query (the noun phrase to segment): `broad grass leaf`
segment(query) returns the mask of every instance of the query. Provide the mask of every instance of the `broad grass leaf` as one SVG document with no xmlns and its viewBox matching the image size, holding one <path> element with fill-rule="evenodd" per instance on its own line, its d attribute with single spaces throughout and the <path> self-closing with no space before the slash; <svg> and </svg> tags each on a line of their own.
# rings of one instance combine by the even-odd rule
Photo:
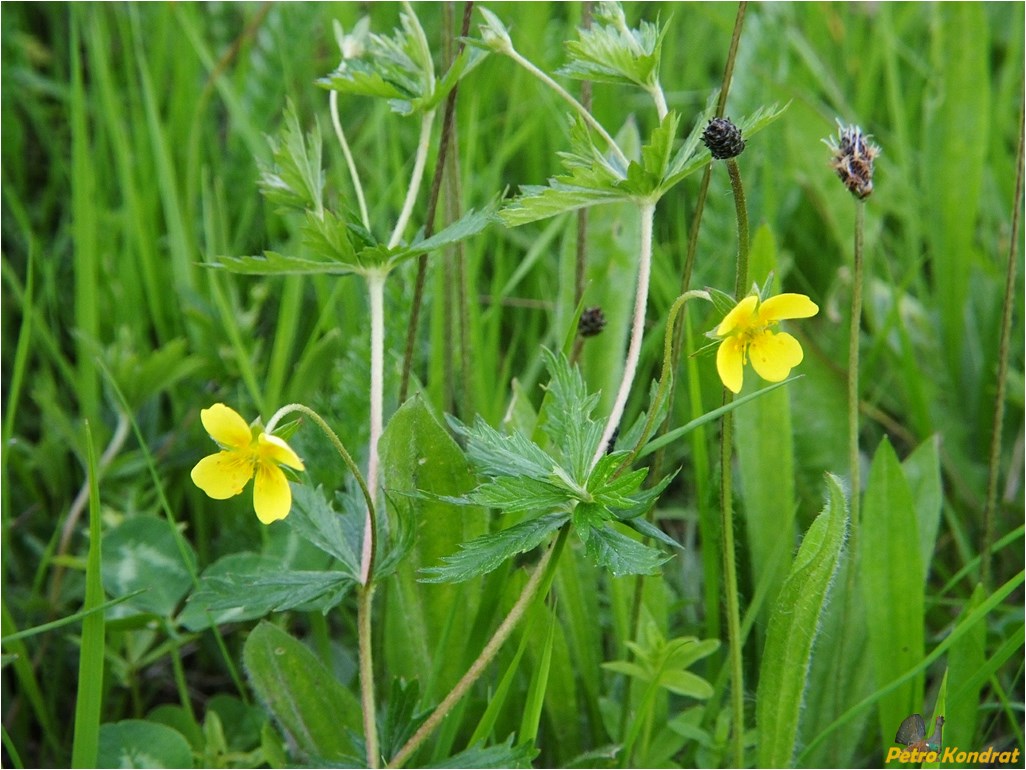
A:
<svg viewBox="0 0 1026 770">
<path fill-rule="evenodd" d="M 916 511 L 910 488 L 896 454 L 885 438 L 878 448 L 871 467 L 864 498 L 862 522 L 860 565 L 870 651 L 877 686 L 882 688 L 917 665 L 924 655 L 924 584 Z M 922 677 L 921 673 L 882 697 L 878 704 L 880 734 L 885 737 L 907 716 L 922 709 Z M 886 749 L 890 745 L 886 740 L 882 748 Z"/>
<path fill-rule="evenodd" d="M 247 638 L 243 652 L 243 660 L 248 677 L 260 699 L 303 754 L 328 760 L 340 760 L 356 754 L 357 750 L 348 736 L 347 728 L 358 733 L 361 729 L 361 706 L 355 695 L 340 684 L 315 654 L 302 643 L 279 628 L 267 622 L 261 622 Z"/>
<path fill-rule="evenodd" d="M 760 767 L 789 767 L 795 750 L 799 720 L 814 641 L 827 595 L 837 569 L 846 534 L 848 516 L 845 496 L 836 477 L 827 476 L 827 497 L 824 509 L 807 531 L 789 572 L 781 587 L 769 621 L 761 664 L 756 704 L 756 720 L 759 733 L 758 746 Z"/>
</svg>

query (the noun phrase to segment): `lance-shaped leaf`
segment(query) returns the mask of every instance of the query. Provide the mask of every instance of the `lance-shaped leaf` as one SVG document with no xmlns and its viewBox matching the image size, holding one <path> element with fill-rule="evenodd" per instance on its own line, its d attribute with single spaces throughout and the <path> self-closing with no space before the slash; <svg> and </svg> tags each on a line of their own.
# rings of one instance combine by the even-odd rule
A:
<svg viewBox="0 0 1026 770">
<path fill-rule="evenodd" d="M 844 494 L 836 478 L 827 476 L 827 505 L 807 531 L 788 575 L 779 591 L 777 601 L 769 620 L 756 701 L 756 718 L 759 735 L 759 766 L 784 767 L 791 765 L 807 676 L 811 660 L 813 643 L 827 595 L 839 562 L 845 536 L 848 516 Z"/>
<path fill-rule="evenodd" d="M 578 533 L 585 542 L 587 555 L 599 566 L 607 568 L 617 577 L 630 574 L 654 574 L 660 565 L 667 561 L 670 557 L 657 549 L 652 548 L 625 535 L 608 525 L 587 530 L 577 529 Z"/>
</svg>

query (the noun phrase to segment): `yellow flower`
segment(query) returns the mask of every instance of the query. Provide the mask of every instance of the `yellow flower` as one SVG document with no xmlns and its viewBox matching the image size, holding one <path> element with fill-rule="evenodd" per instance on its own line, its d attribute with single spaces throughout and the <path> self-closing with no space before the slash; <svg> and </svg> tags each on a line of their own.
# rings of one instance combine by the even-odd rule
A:
<svg viewBox="0 0 1026 770">
<path fill-rule="evenodd" d="M 222 451 L 204 458 L 198 462 L 191 472 L 192 481 L 209 496 L 215 499 L 227 499 L 241 493 L 250 479 L 255 477 L 254 492 L 254 508 L 260 521 L 265 524 L 287 517 L 291 506 L 291 492 L 285 474 L 278 465 L 285 465 L 298 470 L 305 469 L 302 461 L 285 441 L 258 428 L 251 428 L 237 412 L 221 402 L 201 411 L 201 420 L 210 437 L 222 447 Z"/>
<path fill-rule="evenodd" d="M 723 338 L 717 353 L 717 369 L 724 386 L 736 394 L 741 391 L 744 364 L 750 359 L 753 367 L 760 376 L 769 381 L 776 382 L 786 379 L 791 369 L 803 360 L 803 352 L 798 340 L 785 332 L 773 332 L 771 328 L 781 320 L 814 316 L 820 308 L 806 296 L 794 293 L 775 295 L 762 302 L 758 295 L 750 295 L 741 300 L 724 318 L 715 331 L 716 336 Z"/>
</svg>

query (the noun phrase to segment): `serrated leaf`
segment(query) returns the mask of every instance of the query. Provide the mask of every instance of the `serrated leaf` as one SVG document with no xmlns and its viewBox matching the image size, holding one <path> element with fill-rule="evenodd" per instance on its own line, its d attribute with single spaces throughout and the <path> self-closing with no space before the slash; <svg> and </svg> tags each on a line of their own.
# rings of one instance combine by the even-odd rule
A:
<svg viewBox="0 0 1026 770">
<path fill-rule="evenodd" d="M 629 496 L 638 490 L 648 473 L 648 468 L 641 468 L 618 476 L 601 485 L 598 489 L 592 491 L 593 496 L 596 501 L 611 508 L 624 509 L 632 507 L 637 502 Z"/>
<path fill-rule="evenodd" d="M 292 484 L 293 510 L 287 521 L 300 536 L 341 563 L 343 570 L 354 580 L 358 579 L 360 572 L 359 553 L 361 549 L 363 520 L 362 513 L 355 516 L 348 514 L 349 519 L 359 519 L 355 532 L 351 521 L 349 527 L 345 526 L 347 514 L 341 514 L 332 508 L 321 487 L 314 488 L 308 485 Z"/>
<path fill-rule="evenodd" d="M 491 571 L 516 554 L 531 550 L 543 542 L 546 538 L 569 520 L 569 514 L 557 513 L 543 516 L 523 522 L 500 532 L 483 536 L 462 545 L 458 553 L 442 558 L 446 565 L 422 570 L 422 582 L 460 582 Z"/>
<path fill-rule="evenodd" d="M 347 94 L 385 98 L 396 113 L 407 115 L 424 108 L 424 98 L 431 96 L 431 86 L 434 81 L 434 71 L 431 57 L 418 22 L 410 13 L 400 12 L 400 29 L 394 29 L 392 37 L 376 34 L 370 35 L 363 50 L 356 56 L 343 59 L 335 71 L 317 82 L 321 86 Z"/>
<path fill-rule="evenodd" d="M 642 147 L 642 165 L 647 174 L 656 180 L 662 180 L 669 166 L 673 145 L 680 123 L 680 115 L 674 111 L 669 111 L 660 124 L 652 133 L 649 143 Z"/>
<path fill-rule="evenodd" d="M 586 545 L 586 551 L 591 559 L 599 566 L 607 568 L 617 577 L 630 574 L 654 574 L 659 566 L 670 558 L 659 551 L 643 544 L 609 527 L 597 527 L 592 529 Z"/>
<path fill-rule="evenodd" d="M 557 463 L 535 444 L 517 431 L 509 434 L 503 434 L 491 427 L 478 414 L 472 426 L 465 425 L 452 416 L 446 416 L 451 428 L 466 440 L 465 453 L 476 473 L 492 477 L 513 476 L 524 476 L 547 481 Z"/>
<path fill-rule="evenodd" d="M 309 134 L 304 135 L 293 105 L 289 102 L 285 111 L 285 122 L 278 139 L 268 139 L 272 151 L 273 163 L 269 166 L 262 168 L 259 183 L 260 190 L 269 201 L 286 208 L 323 210 L 323 198 L 324 175 L 322 167 L 322 146 L 320 130 L 316 122 Z"/>
<path fill-rule="evenodd" d="M 487 747 L 476 744 L 463 751 L 438 762 L 423 765 L 424 768 L 478 768 L 482 769 L 501 768 L 529 768 L 531 761 L 539 752 L 533 745 L 527 742 L 512 746 L 513 737 L 512 735 L 503 743 L 495 746 Z"/>
<path fill-rule="evenodd" d="M 591 414 L 598 402 L 599 395 L 589 394 L 579 369 L 571 366 L 564 355 L 542 349 L 551 377 L 546 389 L 550 400 L 545 405 L 542 427 L 554 445 L 561 449 L 561 466 L 569 471 L 576 486 L 585 486 L 590 464 L 602 435 L 603 425 L 591 418 Z"/>
<path fill-rule="evenodd" d="M 246 618 L 259 617 L 300 607 L 308 611 L 316 610 L 325 612 L 340 603 L 356 583 L 346 572 L 285 570 L 276 572 L 236 573 L 205 577 L 201 581 L 199 588 L 189 599 L 212 614 L 235 609 Z"/>
<path fill-rule="evenodd" d="M 527 477 L 500 477 L 483 484 L 467 495 L 468 503 L 499 509 L 505 514 L 533 511 L 537 513 L 547 513 L 556 509 L 569 507 L 571 498 L 563 487 L 559 487 Z"/>
<path fill-rule="evenodd" d="M 684 547 L 664 532 L 657 526 L 641 516 L 639 516 L 626 520 L 621 519 L 625 524 L 644 536 L 649 537 L 658 541 L 675 549 L 684 550 Z"/>
<path fill-rule="evenodd" d="M 578 29 L 578 40 L 565 43 L 570 60 L 557 72 L 565 76 L 592 81 L 619 84 L 632 84 L 648 89 L 657 83 L 662 40 L 666 32 L 666 26 L 661 30 L 654 24 L 642 20 L 638 29 L 628 29 L 621 8 L 610 4 L 610 15 L 605 17 L 610 23 Z"/>
<path fill-rule="evenodd" d="M 308 210 L 302 228 L 303 243 L 322 259 L 347 265 L 358 266 L 356 252 L 350 240 L 350 232 L 347 223 L 329 210 L 323 211 L 323 216 L 318 216 L 316 212 Z"/>
<path fill-rule="evenodd" d="M 343 263 L 316 259 L 288 256 L 272 251 L 266 251 L 263 256 L 218 256 L 215 262 L 207 263 L 210 267 L 220 268 L 233 273 L 253 275 L 272 275 L 301 274 L 305 275 L 322 274 L 344 275 L 353 272 L 353 267 Z"/>
<path fill-rule="evenodd" d="M 502 209 L 498 214 L 507 227 L 514 227 L 600 204 L 629 201 L 631 197 L 627 191 L 615 188 L 611 181 L 608 187 L 586 186 L 580 183 L 585 181 L 579 174 L 567 177 L 558 177 L 549 181 L 549 186 L 522 186 L 520 195 Z"/>
<path fill-rule="evenodd" d="M 406 681 L 397 678 L 393 681 L 384 716 L 379 725 L 379 742 L 381 754 L 386 761 L 390 760 L 402 747 L 429 715 L 428 711 L 418 712 L 418 701 L 421 693 L 418 680 Z"/>
</svg>

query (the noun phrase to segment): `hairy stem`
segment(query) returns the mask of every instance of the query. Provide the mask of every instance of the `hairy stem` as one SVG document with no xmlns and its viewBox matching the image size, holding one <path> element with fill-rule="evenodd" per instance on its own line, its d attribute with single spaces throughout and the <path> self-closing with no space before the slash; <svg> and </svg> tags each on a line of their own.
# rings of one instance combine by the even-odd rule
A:
<svg viewBox="0 0 1026 770">
<path fill-rule="evenodd" d="M 383 367 L 384 345 L 384 288 L 386 273 L 371 273 L 366 276 L 371 318 L 369 442 L 367 484 L 373 498 L 377 496 L 379 461 L 378 445 L 383 429 Z M 371 583 L 375 548 L 375 524 L 373 507 L 369 507 L 366 515 L 361 570 L 361 581 L 365 586 Z"/>
<path fill-rule="evenodd" d="M 738 588 L 734 540 L 732 466 L 733 440 L 733 412 L 723 416 L 720 446 L 721 474 L 721 541 L 724 570 L 725 602 L 731 675 L 732 735 L 734 762 L 737 767 L 744 767 L 744 695 L 742 645 Z M 749 257 L 749 227 L 746 202 L 739 168 L 734 158 L 726 160 L 735 203 L 738 235 L 738 248 L 735 287 L 735 298 L 740 300 L 747 290 Z M 733 394 L 724 387 L 722 404 L 727 405 L 733 400 Z"/>
<path fill-rule="evenodd" d="M 486 669 L 526 612 L 537 595 L 545 595 L 553 580 L 556 565 L 570 530 L 568 523 L 560 531 L 553 545 L 542 557 L 513 607 L 465 674 L 416 732 L 397 753 L 389 764 L 390 768 L 400 768 L 441 723 Z"/>
<path fill-rule="evenodd" d="M 629 164 L 627 157 L 601 124 L 568 92 L 554 80 L 513 48 L 509 47 L 503 51 L 518 64 L 554 91 L 594 130 L 600 135 L 622 166 L 625 171 Z"/>
<path fill-rule="evenodd" d="M 415 204 L 427 159 L 434 116 L 434 110 L 428 110 L 422 116 L 420 134 L 411 178 L 403 206 L 388 244 L 389 249 L 398 245 L 409 221 Z"/>
<path fill-rule="evenodd" d="M 358 594 L 358 618 L 357 616 L 361 704 L 368 767 L 374 770 L 380 767 L 380 753 L 377 729 L 374 681 L 372 617 L 374 583 L 366 582 L 360 588 Z"/>
<path fill-rule="evenodd" d="M 363 226 L 370 231 L 370 222 L 363 187 L 353 156 L 341 124 L 338 108 L 338 91 L 331 91 L 329 99 L 331 118 L 334 130 L 345 160 L 354 189 Z"/>
<path fill-rule="evenodd" d="M 854 232 L 853 282 L 852 289 L 847 378 L 849 465 L 851 491 L 849 506 L 851 522 L 849 548 L 853 558 L 857 558 L 859 541 L 860 523 L 859 513 L 860 507 L 859 412 L 859 345 L 861 325 L 864 261 L 864 232 L 865 202 L 855 201 L 856 213 Z M 854 577 L 853 569 L 850 574 Z"/>
<path fill-rule="evenodd" d="M 987 495 L 983 523 L 983 544 L 981 550 L 981 582 L 986 589 L 990 581 L 992 544 L 994 539 L 994 526 L 1000 459 L 1002 424 L 1004 416 L 1008 369 L 1010 339 L 1016 282 L 1017 253 L 1023 192 L 1023 162 L 1024 156 L 1023 133 L 1023 113 L 1025 108 L 1021 106 L 1018 150 L 1016 165 L 1017 170 L 1015 191 L 1012 206 L 1012 218 L 999 344 L 999 355 L 989 460 Z"/>
<path fill-rule="evenodd" d="M 616 396 L 612 410 L 590 466 L 594 467 L 606 451 L 608 444 L 621 421 L 629 394 L 632 387 L 640 357 L 646 312 L 653 243 L 653 227 L 655 208 L 655 202 L 646 202 L 640 206 L 641 236 L 639 259 L 639 267 L 633 319 L 623 378 Z"/>
</svg>

